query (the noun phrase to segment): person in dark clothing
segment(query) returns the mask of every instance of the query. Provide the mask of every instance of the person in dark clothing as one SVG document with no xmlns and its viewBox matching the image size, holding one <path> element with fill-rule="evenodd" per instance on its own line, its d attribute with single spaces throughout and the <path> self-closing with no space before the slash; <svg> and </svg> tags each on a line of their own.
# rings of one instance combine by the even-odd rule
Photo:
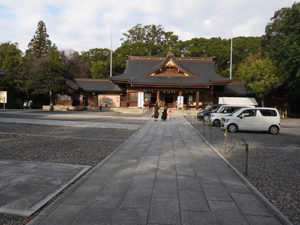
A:
<svg viewBox="0 0 300 225">
<path fill-rule="evenodd" d="M 161 117 L 163 121 L 166 121 L 167 117 L 167 106 L 165 106 Z"/>
<path fill-rule="evenodd" d="M 154 122 L 155 120 L 156 122 L 159 116 L 159 109 L 158 104 L 156 104 L 154 110 L 154 116 L 153 114 L 154 118 Z"/>
</svg>

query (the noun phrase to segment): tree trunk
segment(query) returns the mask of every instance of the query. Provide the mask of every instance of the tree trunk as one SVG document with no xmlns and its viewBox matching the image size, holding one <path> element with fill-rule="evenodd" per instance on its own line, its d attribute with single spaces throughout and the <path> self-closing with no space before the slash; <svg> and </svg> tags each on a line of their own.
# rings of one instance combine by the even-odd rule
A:
<svg viewBox="0 0 300 225">
<path fill-rule="evenodd" d="M 51 112 L 54 111 L 53 100 L 53 94 L 51 90 L 50 90 L 49 94 L 50 102 L 50 110 Z"/>
</svg>

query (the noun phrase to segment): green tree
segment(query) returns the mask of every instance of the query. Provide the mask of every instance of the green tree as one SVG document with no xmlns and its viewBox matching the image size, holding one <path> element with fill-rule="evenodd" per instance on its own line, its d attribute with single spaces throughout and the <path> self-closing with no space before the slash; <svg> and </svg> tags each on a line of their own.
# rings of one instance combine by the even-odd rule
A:
<svg viewBox="0 0 300 225">
<path fill-rule="evenodd" d="M 28 49 L 26 50 L 26 54 L 31 56 L 32 58 L 37 59 L 47 56 L 52 43 L 48 38 L 49 38 L 49 34 L 48 36 L 47 31 L 45 23 L 42 20 L 38 22 L 37 29 L 35 33 L 35 34 L 31 40 L 28 45 Z"/>
<path fill-rule="evenodd" d="M 104 48 L 92 48 L 94 49 L 89 49 L 91 50 L 81 52 L 81 57 L 85 63 L 91 64 L 95 62 L 102 61 L 109 61 L 110 55 L 110 49 Z"/>
<path fill-rule="evenodd" d="M 105 61 L 104 62 L 102 61 L 97 61 L 99 62 L 95 62 L 92 64 L 91 71 L 91 76 L 94 78 L 104 78 L 109 76 L 110 65 L 109 62 Z"/>
<path fill-rule="evenodd" d="M 17 43 L 12 43 L 8 42 L 6 43 L 2 43 L 0 46 L 0 69 L 6 71 L 6 73 L 5 77 L 0 78 L 0 88 L 4 90 L 10 87 L 14 87 L 22 57 L 21 54 L 22 54 L 21 50 L 19 50 Z"/>
<path fill-rule="evenodd" d="M 68 75 L 66 70 L 64 66 L 60 62 L 55 60 L 55 58 L 49 56 L 39 59 L 32 75 L 31 83 L 30 85 L 33 90 L 33 94 L 45 94 L 49 93 L 50 105 L 50 111 L 53 111 L 54 102 L 54 98 L 56 93 L 64 93 L 68 92 L 68 87 L 66 84 L 65 79 Z"/>
<path fill-rule="evenodd" d="M 281 80 L 288 83 L 290 87 L 295 88 L 300 88 L 300 1 L 287 8 L 283 8 L 275 12 L 273 17 L 271 18 L 271 22 L 266 26 L 265 30 L 265 34 L 262 41 L 263 51 L 264 56 L 271 58 L 274 63 L 277 67 L 279 71 L 279 75 Z"/>
<path fill-rule="evenodd" d="M 120 39 L 124 41 L 122 44 L 125 45 L 137 43 L 150 43 L 154 45 L 159 45 L 164 46 L 171 47 L 175 46 L 178 42 L 178 36 L 176 35 L 171 31 L 166 32 L 162 26 L 163 25 L 147 25 L 143 26 L 140 24 L 138 24 L 132 28 L 125 33 L 123 33 L 124 38 Z"/>
<path fill-rule="evenodd" d="M 264 99 L 266 95 L 270 94 L 272 90 L 278 86 L 279 80 L 277 74 L 277 70 L 270 59 L 261 59 L 260 54 L 254 55 L 251 54 L 245 61 L 244 63 L 240 64 L 237 73 L 241 78 L 245 85 L 250 91 L 254 93 L 260 98 L 262 102 L 262 106 L 264 106 Z"/>
</svg>

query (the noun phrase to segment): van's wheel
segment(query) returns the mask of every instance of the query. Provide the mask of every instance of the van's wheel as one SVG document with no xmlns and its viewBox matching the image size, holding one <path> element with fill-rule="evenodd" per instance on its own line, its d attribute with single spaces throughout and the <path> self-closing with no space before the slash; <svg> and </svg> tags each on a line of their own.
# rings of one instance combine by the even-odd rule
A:
<svg viewBox="0 0 300 225">
<path fill-rule="evenodd" d="M 206 114 L 203 118 L 204 121 L 207 122 L 209 121 L 209 116 L 207 115 Z"/>
<path fill-rule="evenodd" d="M 237 125 L 235 124 L 230 124 L 227 126 L 227 130 L 231 133 L 233 133 L 237 131 L 238 129 Z"/>
<path fill-rule="evenodd" d="M 269 130 L 271 134 L 276 135 L 279 133 L 279 128 L 276 126 L 274 125 L 270 127 Z"/>
<path fill-rule="evenodd" d="M 213 126 L 218 127 L 220 127 L 221 123 L 221 121 L 217 119 L 213 121 Z"/>
</svg>

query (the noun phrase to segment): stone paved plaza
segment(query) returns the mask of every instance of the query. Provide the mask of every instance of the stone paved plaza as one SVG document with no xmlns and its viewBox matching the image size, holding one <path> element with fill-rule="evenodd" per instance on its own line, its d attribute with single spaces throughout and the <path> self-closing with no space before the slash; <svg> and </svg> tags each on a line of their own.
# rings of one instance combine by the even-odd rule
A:
<svg viewBox="0 0 300 225">
<path fill-rule="evenodd" d="M 167 122 L 157 121 L 150 121 L 140 128 L 138 132 L 109 157 L 93 169 L 87 176 L 55 202 L 43 211 L 28 224 L 36 224 L 55 225 L 60 224 L 97 225 L 115 224 L 130 225 L 154 224 L 167 225 L 201 225 L 221 224 L 240 225 L 246 224 L 265 225 L 276 225 L 281 223 L 273 216 L 271 212 L 242 181 L 234 172 L 200 137 L 186 120 L 182 117 L 176 117 Z"/>
</svg>

